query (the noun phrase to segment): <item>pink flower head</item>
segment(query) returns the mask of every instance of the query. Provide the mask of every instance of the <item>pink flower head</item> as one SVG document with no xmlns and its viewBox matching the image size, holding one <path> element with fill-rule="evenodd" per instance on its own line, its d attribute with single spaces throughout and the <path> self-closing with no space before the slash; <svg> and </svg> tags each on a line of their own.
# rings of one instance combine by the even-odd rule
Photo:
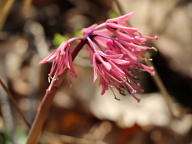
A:
<svg viewBox="0 0 192 144">
<path fill-rule="evenodd" d="M 125 21 L 129 19 L 134 13 L 133 12 L 126 15 L 116 18 L 107 20 L 105 23 L 98 25 L 93 25 L 81 31 L 87 40 L 87 49 L 90 54 L 94 69 L 94 83 L 99 75 L 100 77 L 100 84 L 102 87 L 102 94 L 104 94 L 106 90 L 111 89 L 116 99 L 115 93 L 112 88 L 115 87 L 122 95 L 125 90 L 138 101 L 140 100 L 133 95 L 138 91 L 142 92 L 143 90 L 139 87 L 139 83 L 137 83 L 137 76 L 138 70 L 142 69 L 146 71 L 152 75 L 154 75 L 154 71 L 152 67 L 147 66 L 141 63 L 146 58 L 143 52 L 153 48 L 146 46 L 142 44 L 149 39 L 155 39 L 158 37 L 149 37 L 141 35 L 136 28 L 134 28 L 126 24 Z"/>
<path fill-rule="evenodd" d="M 142 35 L 137 29 L 130 26 L 125 23 L 134 13 L 134 12 L 116 18 L 107 20 L 106 22 L 99 25 L 95 24 L 89 27 L 82 30 L 83 38 L 73 38 L 63 43 L 49 56 L 40 62 L 43 63 L 52 62 L 52 67 L 50 72 L 50 76 L 53 77 L 61 75 L 66 69 L 70 72 L 70 75 L 77 77 L 73 66 L 72 59 L 71 48 L 70 43 L 75 40 L 81 40 L 78 45 L 74 48 L 74 52 L 78 51 L 80 45 L 81 49 L 85 44 L 90 54 L 91 63 L 93 64 L 94 74 L 93 82 L 97 81 L 98 75 L 100 78 L 100 85 L 102 86 L 102 90 L 101 94 L 104 94 L 106 90 L 111 89 L 116 99 L 117 98 L 112 88 L 116 88 L 121 94 L 125 94 L 125 90 L 138 101 L 140 100 L 133 95 L 137 92 L 142 92 L 143 90 L 141 89 L 137 80 L 137 76 L 138 70 L 144 70 L 154 76 L 154 72 L 153 68 L 143 64 L 144 63 L 140 63 L 147 58 L 143 53 L 147 50 L 153 49 L 153 48 L 143 45 L 143 43 L 150 39 L 157 39 L 157 37 L 150 37 Z M 53 83 L 50 83 L 50 89 L 53 85 Z"/>
</svg>

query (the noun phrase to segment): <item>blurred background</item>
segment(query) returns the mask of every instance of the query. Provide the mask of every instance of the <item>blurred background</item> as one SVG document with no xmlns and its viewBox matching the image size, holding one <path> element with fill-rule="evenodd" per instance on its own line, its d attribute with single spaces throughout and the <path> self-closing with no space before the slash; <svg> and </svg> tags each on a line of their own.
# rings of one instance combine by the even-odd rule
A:
<svg viewBox="0 0 192 144">
<path fill-rule="evenodd" d="M 156 52 L 148 53 L 153 59 L 153 63 L 169 94 L 162 94 L 151 77 L 151 76 L 144 72 L 139 75 L 142 88 L 146 91 L 142 94 L 137 94 L 141 101 L 139 104 L 134 99 L 129 96 L 118 95 L 120 101 L 115 100 L 110 90 L 103 96 L 100 95 L 101 90 L 98 84 L 92 84 L 93 78 L 93 72 L 89 60 L 87 52 L 82 50 L 75 60 L 75 66 L 78 76 L 71 84 L 66 77 L 62 86 L 57 92 L 52 106 L 44 126 L 42 136 L 40 142 L 42 144 L 192 144 L 192 117 L 191 113 L 192 105 L 192 0 L 119 0 L 117 4 L 117 0 L 6 0 L 0 0 L 0 77 L 7 86 L 16 100 L 19 107 L 23 112 L 27 120 L 32 124 L 39 104 L 48 86 L 48 75 L 51 64 L 41 65 L 38 62 L 45 57 L 59 45 L 62 41 L 74 36 L 81 36 L 80 29 L 95 23 L 99 23 L 103 22 L 108 18 L 118 17 L 120 13 L 127 13 L 136 10 L 136 14 L 130 19 L 129 23 L 140 30 L 143 34 L 152 36 L 156 35 L 160 38 L 156 41 L 151 41 L 147 44 L 155 47 L 159 50 Z M 0 86 L 0 144 L 24 144 L 29 130 L 4 91 Z"/>
</svg>

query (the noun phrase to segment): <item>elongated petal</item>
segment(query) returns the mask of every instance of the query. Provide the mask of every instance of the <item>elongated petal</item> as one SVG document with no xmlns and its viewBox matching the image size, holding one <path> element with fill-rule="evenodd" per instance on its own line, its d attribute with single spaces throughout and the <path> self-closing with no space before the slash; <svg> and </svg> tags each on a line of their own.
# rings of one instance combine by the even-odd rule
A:
<svg viewBox="0 0 192 144">
<path fill-rule="evenodd" d="M 103 60 L 103 58 L 97 54 L 96 57 L 104 66 L 109 72 L 111 68 L 111 67 L 110 63 L 107 62 Z"/>
<path fill-rule="evenodd" d="M 62 42 L 62 43 L 59 47 L 59 48 L 61 55 L 64 55 L 65 53 L 65 49 L 67 48 L 68 44 L 68 42 Z"/>
<path fill-rule="evenodd" d="M 57 49 L 55 50 L 48 56 L 42 60 L 41 59 L 40 64 L 44 64 L 48 62 L 50 62 L 56 59 L 56 58 L 58 54 L 57 52 L 59 51 Z"/>
<path fill-rule="evenodd" d="M 135 13 L 134 11 L 131 12 L 122 16 L 116 18 L 110 19 L 108 20 L 110 21 L 123 22 L 131 18 Z"/>
<path fill-rule="evenodd" d="M 135 54 L 133 53 L 132 53 L 124 47 L 117 41 L 115 41 L 115 42 L 120 49 L 132 59 L 135 61 L 137 61 L 137 58 Z"/>
<path fill-rule="evenodd" d="M 143 65 L 145 64 L 141 64 L 145 71 L 146 71 L 152 75 L 153 77 L 155 75 L 154 68 L 149 66 Z"/>
<path fill-rule="evenodd" d="M 111 29 L 116 29 L 129 32 L 137 32 L 138 30 L 136 28 L 128 27 L 121 25 L 113 23 L 106 23 L 106 25 L 109 29 L 113 28 Z"/>
<path fill-rule="evenodd" d="M 111 33 L 109 30 L 105 29 L 100 29 L 102 30 L 97 30 L 93 32 L 94 34 L 101 35 L 110 35 Z"/>
<path fill-rule="evenodd" d="M 81 33 L 84 35 L 89 33 L 94 30 L 94 29 L 97 25 L 98 24 L 94 24 L 92 25 L 87 28 L 82 29 Z"/>
<path fill-rule="evenodd" d="M 95 55 L 94 53 L 93 57 L 93 61 L 94 75 L 93 82 L 94 84 L 98 76 L 97 73 L 97 68 Z"/>
<path fill-rule="evenodd" d="M 112 61 L 117 64 L 122 65 L 129 65 L 130 63 L 131 62 L 126 60 L 120 59 L 113 59 Z"/>
</svg>

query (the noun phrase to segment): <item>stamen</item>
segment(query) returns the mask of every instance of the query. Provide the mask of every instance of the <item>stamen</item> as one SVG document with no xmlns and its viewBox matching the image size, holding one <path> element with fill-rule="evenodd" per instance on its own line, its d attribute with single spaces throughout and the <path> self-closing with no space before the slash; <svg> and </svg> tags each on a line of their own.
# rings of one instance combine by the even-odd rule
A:
<svg viewBox="0 0 192 144">
<path fill-rule="evenodd" d="M 118 100 L 120 100 L 116 95 L 112 88 L 110 87 L 109 87 L 113 94 L 115 99 Z"/>
<path fill-rule="evenodd" d="M 158 52 L 158 49 L 155 47 L 151 47 L 151 49 L 152 49 L 156 52 Z"/>
</svg>

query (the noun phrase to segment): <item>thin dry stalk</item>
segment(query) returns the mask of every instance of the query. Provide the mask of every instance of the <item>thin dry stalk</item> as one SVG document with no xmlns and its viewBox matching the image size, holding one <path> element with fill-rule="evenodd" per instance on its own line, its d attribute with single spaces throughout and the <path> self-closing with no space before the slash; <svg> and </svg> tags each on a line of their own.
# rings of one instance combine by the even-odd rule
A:
<svg viewBox="0 0 192 144">
<path fill-rule="evenodd" d="M 23 15 L 25 14 L 30 7 L 32 2 L 32 0 L 23 0 L 22 5 L 20 10 L 20 14 Z"/>
<path fill-rule="evenodd" d="M 117 6 L 117 10 L 119 11 L 120 15 L 126 14 L 125 13 L 125 12 L 122 8 L 118 0 L 114 0 L 115 5 Z"/>
<path fill-rule="evenodd" d="M 154 81 L 161 93 L 168 107 L 169 111 L 172 116 L 174 116 L 173 112 L 172 111 L 171 106 L 172 100 L 168 93 L 168 92 L 161 79 L 159 75 L 152 62 L 148 60 L 146 60 L 146 64 L 149 66 L 153 66 L 155 71 L 155 75 L 152 77 Z"/>
<path fill-rule="evenodd" d="M 9 12 L 11 7 L 13 4 L 15 0 L 6 0 L 6 1 L 3 7 L 0 12 L 0 30 L 2 30 L 4 24 Z"/>
<path fill-rule="evenodd" d="M 13 106 L 14 106 L 16 110 L 22 118 L 25 123 L 28 127 L 29 128 L 30 128 L 30 124 L 29 123 L 26 119 L 23 113 L 18 106 L 16 101 L 11 93 L 7 87 L 0 78 L 0 84 L 4 90 L 7 94 L 10 100 L 13 104 Z"/>
</svg>

